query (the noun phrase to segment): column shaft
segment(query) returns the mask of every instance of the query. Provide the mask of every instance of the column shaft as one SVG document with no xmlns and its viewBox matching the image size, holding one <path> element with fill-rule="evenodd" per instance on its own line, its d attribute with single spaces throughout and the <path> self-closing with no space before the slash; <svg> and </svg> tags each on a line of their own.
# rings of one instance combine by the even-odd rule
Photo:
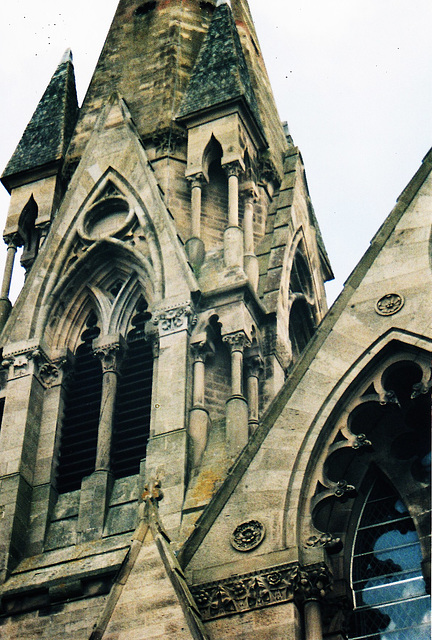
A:
<svg viewBox="0 0 432 640">
<path fill-rule="evenodd" d="M 201 197 L 202 193 L 201 189 L 201 185 L 198 181 L 194 181 L 192 185 L 191 198 L 191 238 L 201 238 Z"/>
<path fill-rule="evenodd" d="M 231 174 L 228 179 L 228 227 L 238 227 L 239 220 L 238 217 L 238 176 Z"/>
<path fill-rule="evenodd" d="M 305 602 L 304 607 L 305 631 L 305 640 L 323 640 L 322 626 L 320 605 L 317 600 L 310 600 Z"/>
<path fill-rule="evenodd" d="M 11 284 L 15 255 L 17 250 L 17 246 L 12 241 L 8 246 L 2 286 L 0 293 L 0 298 L 8 298 Z"/>
<path fill-rule="evenodd" d="M 112 434 L 117 385 L 117 373 L 110 371 L 106 371 L 103 376 L 101 405 L 99 423 L 96 460 L 95 471 L 103 470 L 109 471 L 110 467 L 110 461 Z"/>
</svg>

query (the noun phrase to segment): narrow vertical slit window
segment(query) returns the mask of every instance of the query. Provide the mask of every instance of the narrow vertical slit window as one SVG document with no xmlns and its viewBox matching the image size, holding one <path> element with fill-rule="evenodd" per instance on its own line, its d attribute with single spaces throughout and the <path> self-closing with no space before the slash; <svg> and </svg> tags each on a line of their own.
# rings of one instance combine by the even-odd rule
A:
<svg viewBox="0 0 432 640">
<path fill-rule="evenodd" d="M 141 460 L 145 458 L 150 429 L 153 359 L 152 347 L 146 337 L 145 330 L 146 321 L 150 318 L 150 314 L 146 311 L 146 304 L 143 300 L 138 306 L 137 312 L 132 321 L 133 328 L 127 336 L 127 352 L 122 366 L 117 393 L 111 462 L 111 469 L 116 478 L 139 474 Z"/>
<path fill-rule="evenodd" d="M 94 356 L 92 345 L 93 341 L 100 333 L 97 323 L 96 315 L 91 311 L 86 323 L 86 328 L 81 336 L 82 343 L 76 348 L 73 372 L 67 391 L 61 433 L 57 481 L 57 490 L 61 493 L 72 491 L 80 488 L 82 479 L 93 472 L 95 467 L 96 450 L 102 386 L 102 373 L 100 361 Z"/>
</svg>

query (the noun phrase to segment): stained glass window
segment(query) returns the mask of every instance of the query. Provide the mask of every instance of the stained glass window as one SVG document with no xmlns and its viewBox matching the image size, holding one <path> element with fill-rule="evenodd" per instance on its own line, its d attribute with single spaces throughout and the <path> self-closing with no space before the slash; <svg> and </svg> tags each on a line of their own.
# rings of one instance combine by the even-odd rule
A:
<svg viewBox="0 0 432 640">
<path fill-rule="evenodd" d="M 430 596 L 426 595 L 425 584 L 420 567 L 421 559 L 420 543 L 412 520 L 405 506 L 391 485 L 383 478 L 379 478 L 375 483 L 366 502 L 356 535 L 352 567 L 352 582 L 355 600 L 355 608 L 351 621 L 349 636 L 350 640 L 430 640 Z"/>
</svg>

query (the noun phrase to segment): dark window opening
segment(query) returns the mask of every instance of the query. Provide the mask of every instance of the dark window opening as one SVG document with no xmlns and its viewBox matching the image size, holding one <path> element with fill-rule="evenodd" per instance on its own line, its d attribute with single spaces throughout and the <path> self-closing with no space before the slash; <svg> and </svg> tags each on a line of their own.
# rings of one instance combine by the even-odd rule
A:
<svg viewBox="0 0 432 640">
<path fill-rule="evenodd" d="M 0 432 L 1 430 L 2 425 L 4 410 L 5 402 L 5 398 L 0 398 Z"/>
<path fill-rule="evenodd" d="M 145 15 L 149 13 L 155 9 L 158 3 L 154 0 L 145 3 L 144 4 L 139 6 L 135 11 L 135 15 L 137 16 L 141 16 Z"/>
<path fill-rule="evenodd" d="M 127 352 L 122 367 L 118 385 L 113 434 L 111 469 L 115 477 L 125 477 L 139 473 L 141 460 L 146 457 L 146 450 L 150 429 L 153 359 L 152 347 L 145 335 L 145 325 L 150 316 L 146 309 L 146 304 L 143 300 L 138 306 L 138 311 L 132 321 L 133 328 L 127 336 Z"/>
<path fill-rule="evenodd" d="M 61 432 L 57 480 L 57 487 L 59 494 L 80 489 L 82 479 L 94 471 L 95 465 L 102 384 L 102 371 L 100 361 L 94 356 L 92 345 L 94 339 L 99 335 L 100 331 L 96 325 L 97 321 L 95 314 L 91 312 L 86 323 L 86 328 L 81 336 L 82 343 L 76 348 L 73 372 L 66 396 Z"/>
<path fill-rule="evenodd" d="M 291 343 L 293 355 L 294 359 L 298 358 L 310 340 L 314 333 L 315 329 L 311 310 L 308 304 L 302 297 L 294 301 L 289 318 L 289 336 Z"/>
</svg>

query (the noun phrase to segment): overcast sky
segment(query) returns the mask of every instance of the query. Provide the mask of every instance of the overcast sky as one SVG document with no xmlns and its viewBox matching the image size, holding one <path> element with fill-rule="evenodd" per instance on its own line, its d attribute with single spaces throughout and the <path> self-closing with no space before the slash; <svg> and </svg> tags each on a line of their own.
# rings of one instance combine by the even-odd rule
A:
<svg viewBox="0 0 432 640">
<path fill-rule="evenodd" d="M 398 196 L 415 172 L 432 143 L 432 56 L 431 45 L 432 3 L 428 0 L 249 0 L 281 118 L 288 121 L 293 140 L 302 150 L 312 199 L 336 277 L 328 289 L 329 298 L 333 301 L 351 271 L 367 248 L 370 240 L 394 205 Z M 66 48 L 72 47 L 80 103 L 83 98 L 117 5 L 117 0 L 16 0 L 9 2 L 2 0 L 0 11 L 0 171 L 4 168 Z M 3 229 L 9 199 L 7 192 L 0 185 L 0 224 Z"/>
</svg>

